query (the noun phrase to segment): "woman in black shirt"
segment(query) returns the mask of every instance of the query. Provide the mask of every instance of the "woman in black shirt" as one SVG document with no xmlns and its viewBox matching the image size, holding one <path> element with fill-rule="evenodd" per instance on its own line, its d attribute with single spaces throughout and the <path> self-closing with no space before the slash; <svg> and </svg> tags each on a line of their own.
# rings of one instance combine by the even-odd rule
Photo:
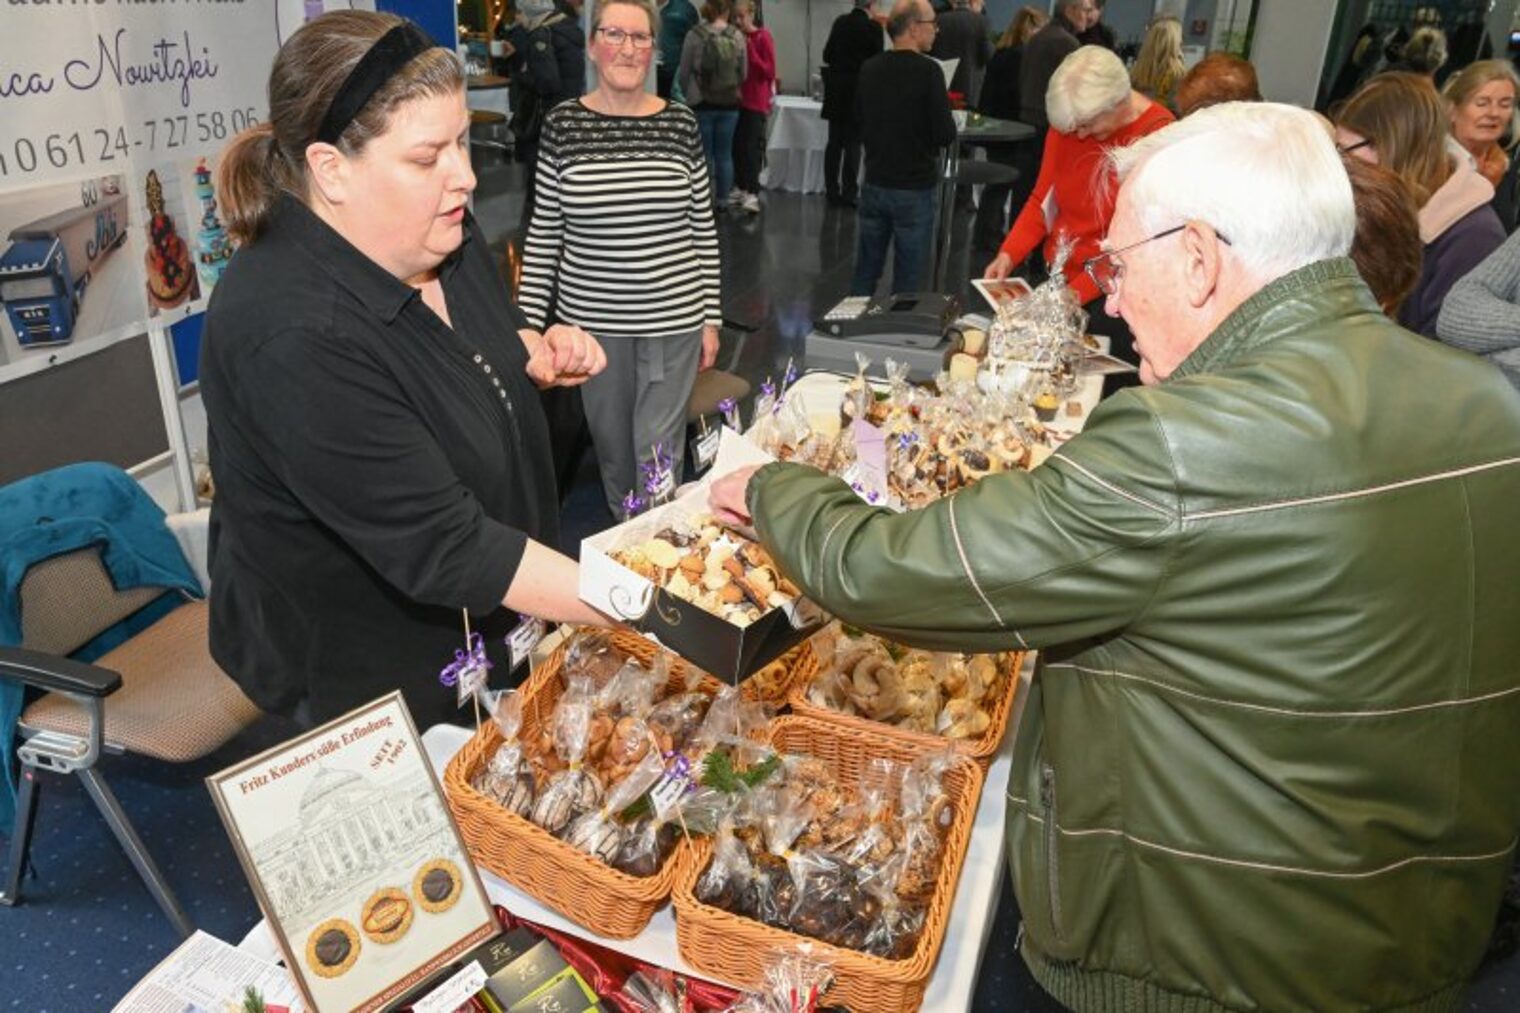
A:
<svg viewBox="0 0 1520 1013">
<path fill-rule="evenodd" d="M 231 230 L 241 244 L 208 308 L 201 374 L 217 493 L 211 517 L 211 648 L 215 659 L 261 707 L 323 721 L 399 686 L 422 727 L 458 713 L 436 677 L 464 641 L 463 609 L 498 665 L 517 611 L 555 621 L 601 621 L 577 596 L 577 564 L 554 551 L 557 507 L 546 427 L 534 386 L 579 384 L 605 364 L 598 343 L 576 327 L 535 332 L 508 298 L 466 202 L 472 189 L 464 83 L 457 60 L 401 18 L 362 12 L 336 12 L 311 21 L 283 46 L 270 76 L 270 121 L 237 137 L 221 157 L 218 184 Z"/>
</svg>

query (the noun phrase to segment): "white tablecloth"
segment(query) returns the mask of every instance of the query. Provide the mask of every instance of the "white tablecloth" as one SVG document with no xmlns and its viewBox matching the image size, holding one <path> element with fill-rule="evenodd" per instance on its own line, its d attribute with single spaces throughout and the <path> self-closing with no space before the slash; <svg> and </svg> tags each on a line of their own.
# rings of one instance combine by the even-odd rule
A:
<svg viewBox="0 0 1520 1013">
<path fill-rule="evenodd" d="M 824 153 L 827 141 L 827 123 L 821 119 L 821 102 L 797 96 L 777 96 L 772 111 L 766 150 L 766 166 L 761 176 L 761 183 L 764 188 L 806 193 L 824 192 Z"/>
</svg>

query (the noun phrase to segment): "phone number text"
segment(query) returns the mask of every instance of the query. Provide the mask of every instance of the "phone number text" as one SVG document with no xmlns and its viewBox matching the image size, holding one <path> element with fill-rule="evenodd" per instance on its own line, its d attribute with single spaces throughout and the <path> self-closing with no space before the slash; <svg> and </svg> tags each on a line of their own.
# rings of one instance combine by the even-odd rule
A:
<svg viewBox="0 0 1520 1013">
<path fill-rule="evenodd" d="M 110 169 L 117 163 L 148 155 L 184 149 L 202 149 L 209 145 L 219 145 L 241 131 L 260 122 L 253 106 L 228 110 L 213 110 L 169 116 L 143 121 L 138 124 L 87 128 L 49 133 L 41 136 L 0 137 L 0 178 L 12 178 L 73 168 L 97 166 Z"/>
</svg>

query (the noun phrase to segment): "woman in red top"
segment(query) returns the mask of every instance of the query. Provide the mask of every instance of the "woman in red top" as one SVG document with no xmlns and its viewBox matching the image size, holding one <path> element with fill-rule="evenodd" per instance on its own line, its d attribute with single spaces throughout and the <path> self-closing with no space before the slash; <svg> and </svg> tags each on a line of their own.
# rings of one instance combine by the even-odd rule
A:
<svg viewBox="0 0 1520 1013">
<path fill-rule="evenodd" d="M 1047 266 L 1055 253 L 1059 237 L 1068 237 L 1076 243 L 1063 268 L 1068 284 L 1077 292 L 1090 317 L 1090 331 L 1111 336 L 1115 354 L 1133 362 L 1132 341 L 1122 321 L 1100 312 L 1101 294 L 1082 268 L 1085 260 L 1097 254 L 1113 213 L 1115 190 L 1106 158 L 1109 149 L 1130 143 L 1174 121 L 1170 110 L 1132 89 L 1127 71 L 1118 56 L 1101 46 L 1083 46 L 1064 59 L 1053 76 L 1045 99 L 1050 123 L 1039 174 L 1030 197 L 983 277 L 1003 280 L 1043 242 Z"/>
<path fill-rule="evenodd" d="M 736 23 L 747 38 L 747 75 L 741 86 L 739 119 L 734 141 L 735 186 L 730 195 L 730 206 L 752 214 L 760 212 L 758 197 L 759 176 L 764 154 L 765 127 L 777 86 L 775 45 L 771 33 L 755 21 L 756 9 L 754 0 L 739 0 L 734 7 Z"/>
</svg>

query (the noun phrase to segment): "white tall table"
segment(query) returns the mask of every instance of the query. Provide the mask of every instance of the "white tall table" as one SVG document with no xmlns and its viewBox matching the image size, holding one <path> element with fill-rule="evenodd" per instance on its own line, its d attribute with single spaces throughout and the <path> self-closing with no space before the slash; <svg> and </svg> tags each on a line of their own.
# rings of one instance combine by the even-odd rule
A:
<svg viewBox="0 0 1520 1013">
<path fill-rule="evenodd" d="M 804 193 L 824 192 L 824 154 L 827 141 L 827 123 L 821 118 L 821 102 L 798 96 L 779 95 L 774 100 L 766 149 L 766 165 L 761 177 L 762 187 Z"/>
</svg>

